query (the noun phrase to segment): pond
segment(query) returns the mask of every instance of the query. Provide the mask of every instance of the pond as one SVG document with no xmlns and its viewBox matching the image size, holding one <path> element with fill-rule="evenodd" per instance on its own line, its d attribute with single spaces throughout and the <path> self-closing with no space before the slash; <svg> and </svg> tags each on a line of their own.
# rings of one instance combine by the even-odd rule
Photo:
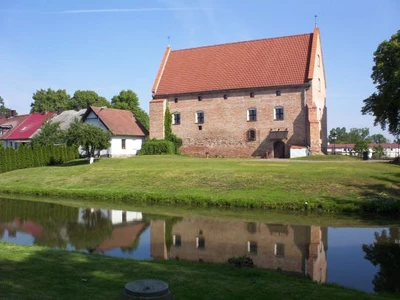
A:
<svg viewBox="0 0 400 300">
<path fill-rule="evenodd" d="M 320 283 L 334 283 L 368 292 L 392 292 L 400 288 L 400 227 L 398 222 L 383 222 L 373 221 L 359 222 L 351 226 L 331 224 L 310 223 L 309 215 L 296 216 L 296 222 L 291 223 L 287 221 L 287 216 L 282 216 L 282 222 L 275 214 L 273 218 L 265 212 L 254 220 L 244 219 L 218 216 L 186 217 L 145 213 L 139 210 L 81 208 L 51 203 L 6 199 L 0 199 L 0 240 L 25 245 L 36 245 L 126 258 L 163 260 L 168 259 L 226 263 L 230 257 L 249 256 L 257 267 L 308 277 Z"/>
</svg>

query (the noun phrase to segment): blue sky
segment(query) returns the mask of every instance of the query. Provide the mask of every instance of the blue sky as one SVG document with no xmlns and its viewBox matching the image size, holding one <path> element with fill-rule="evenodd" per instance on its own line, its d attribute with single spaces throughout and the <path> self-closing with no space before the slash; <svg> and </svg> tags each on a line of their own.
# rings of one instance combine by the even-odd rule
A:
<svg viewBox="0 0 400 300">
<path fill-rule="evenodd" d="M 110 100 L 123 89 L 132 89 L 138 94 L 142 108 L 148 111 L 148 103 L 151 98 L 151 88 L 169 37 L 172 49 L 177 49 L 312 32 L 314 27 L 314 15 L 318 15 L 317 22 L 320 27 L 327 81 L 328 129 L 335 127 L 369 127 L 371 133 L 381 133 L 380 127 L 373 127 L 373 117 L 361 115 L 362 100 L 368 97 L 375 89 L 370 77 L 373 64 L 373 53 L 379 44 L 400 29 L 400 0 L 307 1 L 223 0 L 68 0 L 0 0 L 0 94 L 4 99 L 7 107 L 15 108 L 20 114 L 29 112 L 33 93 L 41 88 L 66 89 L 71 96 L 76 90 L 93 90 Z M 384 133 L 388 138 L 393 139 L 389 134 Z"/>
</svg>

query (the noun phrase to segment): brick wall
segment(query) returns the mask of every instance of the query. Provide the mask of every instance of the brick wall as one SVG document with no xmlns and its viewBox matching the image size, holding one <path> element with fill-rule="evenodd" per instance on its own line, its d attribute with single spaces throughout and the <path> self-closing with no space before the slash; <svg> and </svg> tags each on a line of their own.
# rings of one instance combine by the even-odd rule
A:
<svg viewBox="0 0 400 300">
<path fill-rule="evenodd" d="M 290 145 L 309 145 L 308 117 L 304 87 L 281 89 L 281 96 L 276 96 L 276 90 L 254 90 L 254 97 L 250 97 L 250 91 L 246 91 L 209 94 L 202 95 L 202 100 L 198 101 L 198 95 L 182 96 L 175 101 L 175 97 L 168 98 L 168 105 L 171 113 L 179 112 L 181 117 L 181 124 L 172 126 L 173 132 L 183 140 L 182 153 L 187 155 L 205 157 L 207 152 L 210 157 L 265 157 L 267 152 L 272 158 L 274 154 L 274 143 L 282 139 L 285 145 L 285 157 L 289 157 Z M 163 131 L 160 126 L 165 104 L 161 98 L 150 102 L 150 138 L 161 138 Z M 281 105 L 284 109 L 284 120 L 274 120 L 274 108 Z M 248 108 L 257 108 L 257 121 L 247 121 Z M 196 124 L 196 111 L 204 111 L 204 124 Z M 256 141 L 248 141 L 247 136 L 248 129 L 256 130 Z M 224 93 L 229 97 L 224 100 Z"/>
</svg>

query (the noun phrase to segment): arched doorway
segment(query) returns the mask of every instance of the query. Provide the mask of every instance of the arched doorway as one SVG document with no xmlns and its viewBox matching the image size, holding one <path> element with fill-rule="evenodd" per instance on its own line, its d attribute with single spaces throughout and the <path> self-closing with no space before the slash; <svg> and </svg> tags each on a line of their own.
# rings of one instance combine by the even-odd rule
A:
<svg viewBox="0 0 400 300">
<path fill-rule="evenodd" d="M 274 158 L 285 158 L 285 146 L 284 142 L 280 141 L 276 141 L 274 144 Z"/>
</svg>

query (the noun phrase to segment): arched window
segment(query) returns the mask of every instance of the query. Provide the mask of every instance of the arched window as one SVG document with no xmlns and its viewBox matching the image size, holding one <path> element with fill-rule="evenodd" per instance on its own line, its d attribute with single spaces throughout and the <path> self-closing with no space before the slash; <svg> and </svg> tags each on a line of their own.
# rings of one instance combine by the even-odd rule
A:
<svg viewBox="0 0 400 300">
<path fill-rule="evenodd" d="M 256 139 L 256 130 L 254 129 L 249 129 L 247 132 L 247 140 L 250 141 L 255 141 Z"/>
</svg>

